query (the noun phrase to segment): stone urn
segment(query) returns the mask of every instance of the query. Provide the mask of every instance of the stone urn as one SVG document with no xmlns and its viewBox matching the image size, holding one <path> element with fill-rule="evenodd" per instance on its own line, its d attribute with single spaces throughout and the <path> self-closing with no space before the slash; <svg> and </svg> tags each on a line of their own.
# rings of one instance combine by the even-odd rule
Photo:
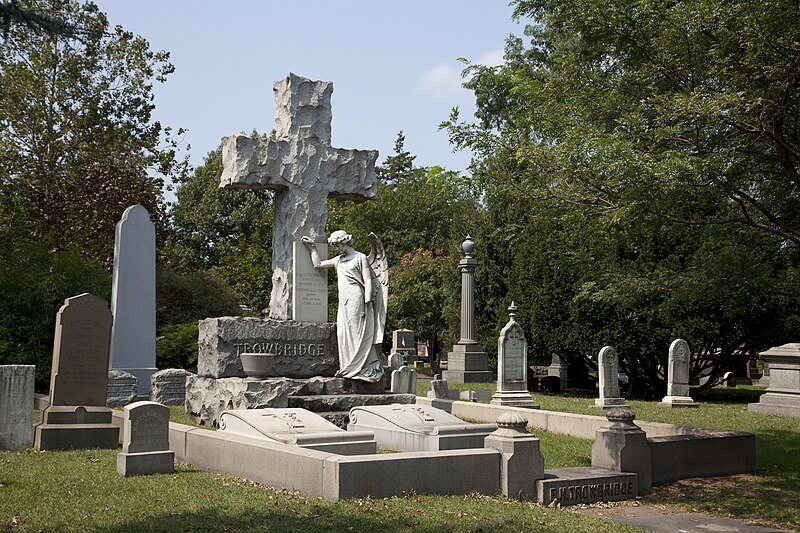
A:
<svg viewBox="0 0 800 533">
<path fill-rule="evenodd" d="M 271 371 L 276 355 L 271 353 L 241 353 L 240 357 L 243 369 L 249 378 L 266 378 Z"/>
</svg>

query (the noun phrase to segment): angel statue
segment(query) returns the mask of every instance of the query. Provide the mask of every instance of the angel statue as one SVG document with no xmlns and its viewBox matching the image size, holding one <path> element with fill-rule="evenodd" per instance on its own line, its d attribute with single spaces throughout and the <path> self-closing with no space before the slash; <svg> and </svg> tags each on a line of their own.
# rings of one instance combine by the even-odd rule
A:
<svg viewBox="0 0 800 533">
<path fill-rule="evenodd" d="M 339 369 L 335 376 L 376 383 L 383 377 L 383 364 L 380 356 L 386 317 L 388 289 L 388 265 L 382 243 L 374 233 L 370 233 L 372 248 L 369 258 L 351 247 L 352 236 L 341 229 L 330 234 L 328 242 L 340 255 L 321 261 L 312 238 L 305 236 L 300 239 L 310 250 L 312 262 L 315 268 L 335 268 L 337 274 L 339 302 L 337 314 L 337 337 L 339 352 Z"/>
</svg>

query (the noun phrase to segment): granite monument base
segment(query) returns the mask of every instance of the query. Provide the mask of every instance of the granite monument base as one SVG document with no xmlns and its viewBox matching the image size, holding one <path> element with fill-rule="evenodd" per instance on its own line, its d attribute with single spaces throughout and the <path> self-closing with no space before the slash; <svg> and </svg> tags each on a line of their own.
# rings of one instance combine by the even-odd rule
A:
<svg viewBox="0 0 800 533">
<path fill-rule="evenodd" d="M 447 370 L 442 372 L 442 378 L 450 383 L 483 382 L 491 382 L 495 380 L 495 374 L 488 370 L 488 355 L 478 343 L 471 344 L 455 344 L 452 351 L 448 353 L 448 361 Z"/>
<path fill-rule="evenodd" d="M 521 391 L 497 391 L 492 397 L 490 403 L 493 405 L 528 408 L 533 409 L 539 409 L 540 407 L 531 397 L 530 393 Z"/>
<path fill-rule="evenodd" d="M 151 452 L 127 453 L 123 452 L 117 453 L 117 470 L 118 474 L 127 477 L 138 475 L 148 475 L 160 473 L 174 473 L 174 451 L 153 451 Z"/>
<path fill-rule="evenodd" d="M 42 423 L 34 427 L 34 447 L 40 450 L 63 450 L 92 448 L 115 449 L 119 442 L 119 428 L 112 423 L 112 411 L 106 407 L 88 406 L 49 406 L 43 413 Z"/>
<path fill-rule="evenodd" d="M 217 425 L 220 414 L 226 410 L 299 407 L 317 413 L 341 427 L 346 426 L 348 412 L 352 407 L 364 405 L 381 405 L 395 403 L 415 403 L 415 395 L 385 393 L 384 382 L 373 383 L 334 377 L 317 377 L 305 379 L 281 378 L 269 378 L 261 380 L 252 378 L 213 378 L 189 375 L 186 382 L 186 413 L 188 418 L 202 425 Z"/>
</svg>

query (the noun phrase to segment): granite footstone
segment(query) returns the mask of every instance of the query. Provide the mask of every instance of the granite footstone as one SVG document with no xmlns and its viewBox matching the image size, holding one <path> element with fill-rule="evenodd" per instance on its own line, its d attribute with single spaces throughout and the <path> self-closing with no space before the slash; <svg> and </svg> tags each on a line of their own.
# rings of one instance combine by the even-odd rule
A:
<svg viewBox="0 0 800 533">
<path fill-rule="evenodd" d="M 627 500 L 636 498 L 639 494 L 637 474 L 633 473 L 626 473 L 614 472 L 600 468 L 589 468 L 579 467 L 546 470 L 544 479 L 537 480 L 537 499 L 541 504 L 546 506 L 555 502 L 562 506 Z"/>
</svg>

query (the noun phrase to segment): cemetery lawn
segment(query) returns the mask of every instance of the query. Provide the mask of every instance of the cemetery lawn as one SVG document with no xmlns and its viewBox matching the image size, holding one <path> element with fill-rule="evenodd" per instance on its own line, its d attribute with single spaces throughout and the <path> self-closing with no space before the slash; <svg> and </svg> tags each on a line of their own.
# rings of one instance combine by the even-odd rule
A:
<svg viewBox="0 0 800 533">
<path fill-rule="evenodd" d="M 289 531 L 516 531 L 632 532 L 641 530 L 527 502 L 509 500 L 501 496 L 420 496 L 412 494 L 386 499 L 358 499 L 331 501 L 273 489 L 239 479 L 203 471 L 189 465 L 177 464 L 175 474 L 123 478 L 116 473 L 116 450 L 86 450 L 63 452 L 40 452 L 30 449 L 23 452 L 0 452 L 0 527 L 21 531 L 91 531 L 95 532 L 206 531 L 210 532 Z"/>
<path fill-rule="evenodd" d="M 754 433 L 756 437 L 757 474 L 709 478 L 697 478 L 657 487 L 641 499 L 644 504 L 673 505 L 681 509 L 740 519 L 771 527 L 800 531 L 800 418 L 768 415 L 747 412 L 747 403 L 756 402 L 765 389 L 761 387 L 739 386 L 735 388 L 718 387 L 700 394 L 689 393 L 701 406 L 694 409 L 668 409 L 657 406 L 655 401 L 628 400 L 638 420 Z M 547 469 L 563 466 L 584 466 L 590 463 L 592 442 L 563 435 L 553 435 L 535 428 L 528 428 L 541 439 L 541 447 Z M 590 406 L 596 397 L 587 391 L 567 390 L 560 393 L 532 393 L 535 400 L 545 410 L 585 414 L 598 416 L 598 410 Z M 494 383 L 469 383 L 450 385 L 461 390 L 494 388 Z M 424 396 L 430 388 L 430 381 L 418 380 L 418 395 Z M 557 465 L 551 460 L 555 456 Z"/>
</svg>

